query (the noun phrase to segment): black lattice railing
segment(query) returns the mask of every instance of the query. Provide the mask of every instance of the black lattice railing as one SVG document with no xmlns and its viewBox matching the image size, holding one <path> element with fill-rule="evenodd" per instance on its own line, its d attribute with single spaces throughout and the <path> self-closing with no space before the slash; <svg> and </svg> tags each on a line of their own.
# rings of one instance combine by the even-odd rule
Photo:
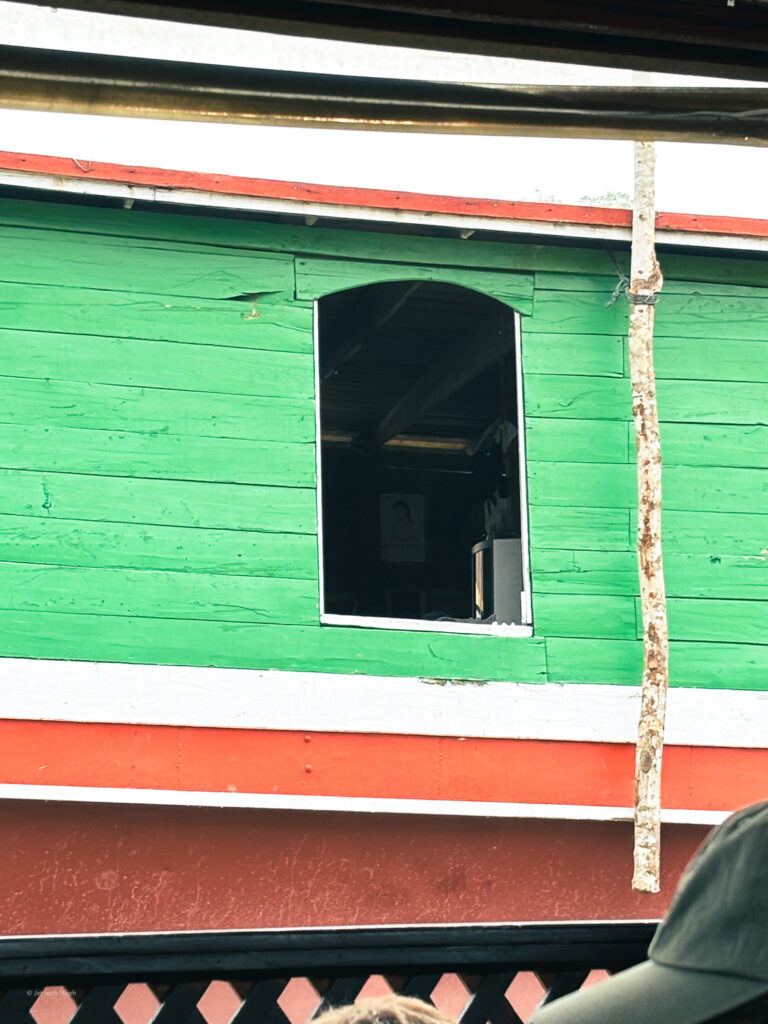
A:
<svg viewBox="0 0 768 1024">
<path fill-rule="evenodd" d="M 521 1024 L 542 999 L 551 1000 L 644 958 L 654 923 L 584 925 L 475 926 L 96 936 L 0 940 L 0 1024 L 305 1024 L 327 1006 L 346 1004 L 361 996 L 398 992 L 430 1000 L 464 1024 Z"/>
</svg>

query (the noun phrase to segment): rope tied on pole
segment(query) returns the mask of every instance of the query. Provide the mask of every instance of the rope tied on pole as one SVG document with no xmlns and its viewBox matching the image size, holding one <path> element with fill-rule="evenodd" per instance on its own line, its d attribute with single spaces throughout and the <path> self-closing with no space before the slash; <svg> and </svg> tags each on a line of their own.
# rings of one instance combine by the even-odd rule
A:
<svg viewBox="0 0 768 1024">
<path fill-rule="evenodd" d="M 620 266 L 611 250 L 606 250 L 613 264 L 618 276 L 618 281 L 609 299 L 605 304 L 605 308 L 609 308 L 614 305 L 622 294 L 626 297 L 630 304 L 656 305 L 659 298 L 659 291 L 634 292 L 631 288 L 631 283 L 630 279 Z"/>
</svg>

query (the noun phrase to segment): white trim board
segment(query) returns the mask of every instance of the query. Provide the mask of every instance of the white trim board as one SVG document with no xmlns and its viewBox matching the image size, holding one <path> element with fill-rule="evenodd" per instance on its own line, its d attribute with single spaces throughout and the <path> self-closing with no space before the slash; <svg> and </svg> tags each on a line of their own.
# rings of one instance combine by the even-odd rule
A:
<svg viewBox="0 0 768 1024">
<path fill-rule="evenodd" d="M 0 800 L 32 800 L 87 803 L 132 804 L 167 806 L 306 811 L 315 812 L 395 814 L 525 819 L 534 820 L 605 821 L 633 821 L 633 810 L 629 807 L 553 804 L 506 803 L 502 802 L 349 797 L 169 790 L 18 784 L 0 784 Z M 682 809 L 661 809 L 661 822 L 666 824 L 716 825 L 723 822 L 732 811 Z"/>
<path fill-rule="evenodd" d="M 627 743 L 635 743 L 640 694 L 638 687 L 616 685 L 494 682 L 483 683 L 343 674 L 123 664 L 4 658 L 0 660 L 0 718 L 80 722 L 251 729 Z M 669 695 L 666 741 L 673 745 L 761 748 L 768 747 L 768 692 L 672 688 Z"/>
<path fill-rule="evenodd" d="M 349 615 L 321 612 L 320 617 L 321 624 L 363 628 L 405 630 L 412 632 L 429 632 L 486 635 L 505 637 L 529 637 L 533 635 L 533 627 L 529 625 L 467 621 L 420 620 L 402 619 L 374 616 Z M 530 587 L 522 592 L 528 597 Z"/>
</svg>

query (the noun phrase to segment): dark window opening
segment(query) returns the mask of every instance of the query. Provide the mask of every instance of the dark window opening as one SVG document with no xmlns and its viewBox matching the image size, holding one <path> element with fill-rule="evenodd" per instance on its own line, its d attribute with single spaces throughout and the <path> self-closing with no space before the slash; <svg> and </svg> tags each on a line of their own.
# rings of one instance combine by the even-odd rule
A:
<svg viewBox="0 0 768 1024">
<path fill-rule="evenodd" d="M 323 609 L 326 614 L 449 622 L 526 623 L 518 426 L 519 422 L 515 311 L 498 301 L 458 285 L 406 281 L 366 286 L 331 295 L 318 302 L 322 509 Z"/>
</svg>

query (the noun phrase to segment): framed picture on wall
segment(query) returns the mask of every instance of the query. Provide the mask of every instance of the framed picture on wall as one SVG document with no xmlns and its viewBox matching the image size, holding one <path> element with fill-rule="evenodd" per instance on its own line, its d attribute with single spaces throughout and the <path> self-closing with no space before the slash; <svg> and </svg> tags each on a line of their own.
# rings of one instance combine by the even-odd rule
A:
<svg viewBox="0 0 768 1024">
<path fill-rule="evenodd" d="M 425 562 L 424 497 L 419 494 L 409 494 L 389 493 L 380 495 L 380 516 L 381 560 L 385 562 Z"/>
</svg>

